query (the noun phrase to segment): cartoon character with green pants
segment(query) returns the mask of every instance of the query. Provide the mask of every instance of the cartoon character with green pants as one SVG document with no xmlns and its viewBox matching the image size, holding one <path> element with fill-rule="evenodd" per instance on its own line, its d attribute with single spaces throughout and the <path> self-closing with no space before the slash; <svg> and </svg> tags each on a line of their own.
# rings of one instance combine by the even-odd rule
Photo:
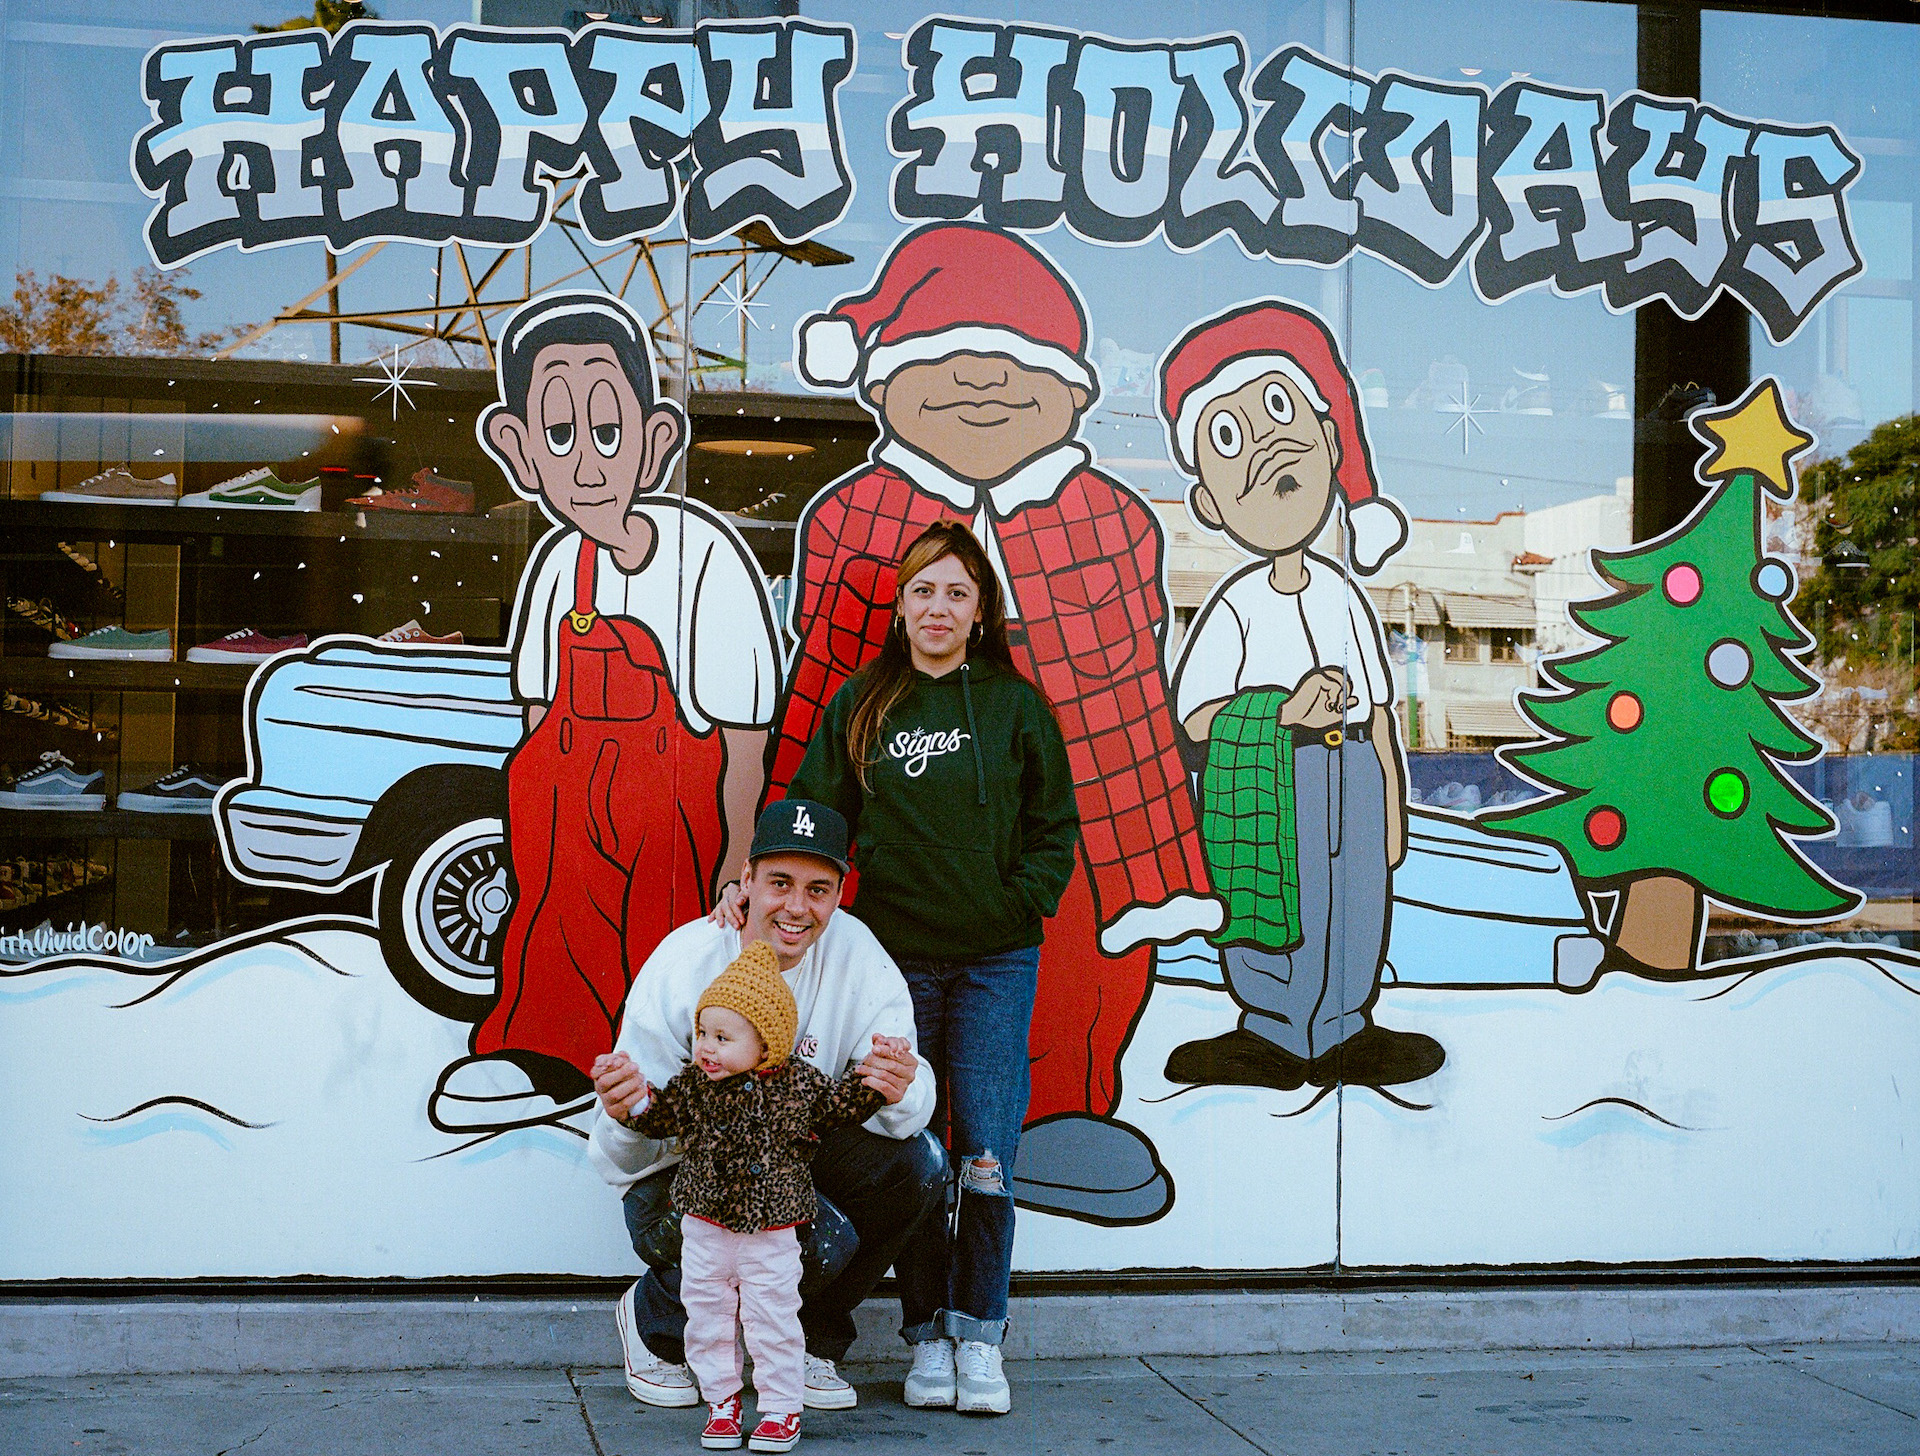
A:
<svg viewBox="0 0 1920 1456">
<path fill-rule="evenodd" d="M 1197 525 L 1227 536 L 1258 559 L 1218 584 L 1186 638 L 1173 683 L 1176 713 L 1189 737 L 1206 746 L 1201 828 L 1212 881 L 1228 905 L 1227 924 L 1211 939 L 1222 948 L 1228 988 L 1243 1013 L 1235 1030 L 1175 1048 L 1165 1070 L 1171 1081 L 1292 1088 L 1341 1082 L 1381 1086 L 1424 1079 L 1443 1064 L 1445 1053 L 1431 1037 L 1380 1027 L 1371 1016 L 1385 959 L 1392 874 L 1406 849 L 1405 766 L 1392 707 L 1393 686 L 1374 609 L 1339 560 L 1308 550 L 1341 500 L 1355 567 L 1371 572 L 1405 540 L 1406 521 L 1395 506 L 1377 496 L 1354 388 L 1325 324 L 1300 306 L 1268 300 L 1242 305 L 1194 326 L 1160 361 L 1160 401 L 1175 461 L 1197 479 L 1188 501 Z"/>
</svg>

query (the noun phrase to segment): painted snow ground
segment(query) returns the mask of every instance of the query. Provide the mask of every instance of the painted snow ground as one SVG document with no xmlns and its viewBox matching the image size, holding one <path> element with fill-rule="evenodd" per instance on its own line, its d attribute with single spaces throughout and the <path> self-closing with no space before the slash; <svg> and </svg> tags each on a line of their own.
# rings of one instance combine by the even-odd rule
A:
<svg viewBox="0 0 1920 1456">
<path fill-rule="evenodd" d="M 1805 950 L 1685 986 L 1608 976 L 1590 993 L 1388 989 L 1379 1019 L 1438 1037 L 1449 1062 L 1430 1082 L 1399 1090 L 1412 1109 L 1361 1089 L 1338 1097 L 1229 1088 L 1179 1092 L 1159 1075 L 1174 1044 L 1229 1028 L 1235 1014 L 1224 994 L 1190 986 L 1160 985 L 1127 1054 L 1123 1115 L 1155 1140 L 1177 1186 L 1174 1209 L 1155 1225 L 1115 1230 L 1023 1213 L 1017 1262 L 1021 1268 L 1280 1267 L 1329 1263 L 1405 1265 L 1752 1257 L 1858 1259 L 1920 1256 L 1920 972 L 1910 959 Z M 357 1276 L 527 1272 L 627 1273 L 635 1267 L 612 1191 L 587 1167 L 582 1139 L 565 1128 L 527 1129 L 472 1143 L 431 1129 L 424 1104 L 443 1066 L 464 1051 L 467 1029 L 420 1009 L 386 975 L 372 937 L 351 928 L 312 928 L 216 952 L 183 969 L 75 963 L 0 978 L 0 1278 L 319 1274 Z M 1336 1209 L 1336 1157 L 1343 1154 L 1342 1209 Z"/>
</svg>

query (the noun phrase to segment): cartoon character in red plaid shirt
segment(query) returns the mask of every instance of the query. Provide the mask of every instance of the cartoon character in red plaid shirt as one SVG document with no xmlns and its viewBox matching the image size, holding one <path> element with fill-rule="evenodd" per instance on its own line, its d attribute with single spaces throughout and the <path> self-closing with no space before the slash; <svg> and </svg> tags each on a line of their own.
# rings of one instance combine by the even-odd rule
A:
<svg viewBox="0 0 1920 1456">
<path fill-rule="evenodd" d="M 882 426 L 870 463 L 816 497 L 799 523 L 792 625 L 800 645 L 773 747 L 772 792 L 778 795 L 796 771 L 831 695 L 879 649 L 892 614 L 900 553 L 929 523 L 948 517 L 970 522 L 1002 575 L 1017 658 L 1056 708 L 1070 757 L 1083 829 L 1079 863 L 1043 947 L 1030 1051 L 1033 1090 L 1013 1177 L 1021 1204 L 1101 1223 L 1138 1223 L 1161 1216 L 1173 1188 L 1150 1142 L 1117 1119 L 1120 1058 L 1148 995 L 1154 946 L 1220 927 L 1223 911 L 1209 887 L 1187 774 L 1179 756 L 1160 644 L 1167 619 L 1158 518 L 1133 490 L 1095 469 L 1077 429 L 1099 386 L 1087 356 L 1086 313 L 1070 281 L 1032 244 L 986 226 L 938 223 L 902 237 L 867 289 L 802 322 L 796 337 L 799 374 L 817 389 L 856 386 Z"/>
</svg>

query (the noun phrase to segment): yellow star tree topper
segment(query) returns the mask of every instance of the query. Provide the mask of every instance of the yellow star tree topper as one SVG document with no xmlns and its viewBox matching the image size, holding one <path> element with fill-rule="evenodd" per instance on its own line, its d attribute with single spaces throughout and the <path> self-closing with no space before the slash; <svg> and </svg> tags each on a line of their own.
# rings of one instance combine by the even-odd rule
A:
<svg viewBox="0 0 1920 1456">
<path fill-rule="evenodd" d="M 1778 497 L 1791 497 L 1793 489 L 1792 460 L 1814 446 L 1814 438 L 1797 427 L 1787 417 L 1777 381 L 1770 375 L 1756 382 L 1735 402 L 1720 409 L 1697 411 L 1688 418 L 1693 434 L 1714 449 L 1698 466 L 1699 479 L 1707 483 L 1748 470 L 1764 479 Z"/>
</svg>

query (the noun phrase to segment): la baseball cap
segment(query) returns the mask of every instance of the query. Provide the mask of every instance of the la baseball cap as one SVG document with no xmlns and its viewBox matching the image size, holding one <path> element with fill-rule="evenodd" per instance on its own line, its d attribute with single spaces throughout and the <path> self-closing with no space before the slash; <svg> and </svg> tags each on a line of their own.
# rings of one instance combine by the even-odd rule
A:
<svg viewBox="0 0 1920 1456">
<path fill-rule="evenodd" d="M 803 853 L 830 861 L 844 873 L 850 868 L 848 853 L 848 827 L 842 815 L 829 806 L 806 799 L 788 798 L 769 804 L 758 818 L 748 858 L 754 860 L 771 853 Z"/>
</svg>

